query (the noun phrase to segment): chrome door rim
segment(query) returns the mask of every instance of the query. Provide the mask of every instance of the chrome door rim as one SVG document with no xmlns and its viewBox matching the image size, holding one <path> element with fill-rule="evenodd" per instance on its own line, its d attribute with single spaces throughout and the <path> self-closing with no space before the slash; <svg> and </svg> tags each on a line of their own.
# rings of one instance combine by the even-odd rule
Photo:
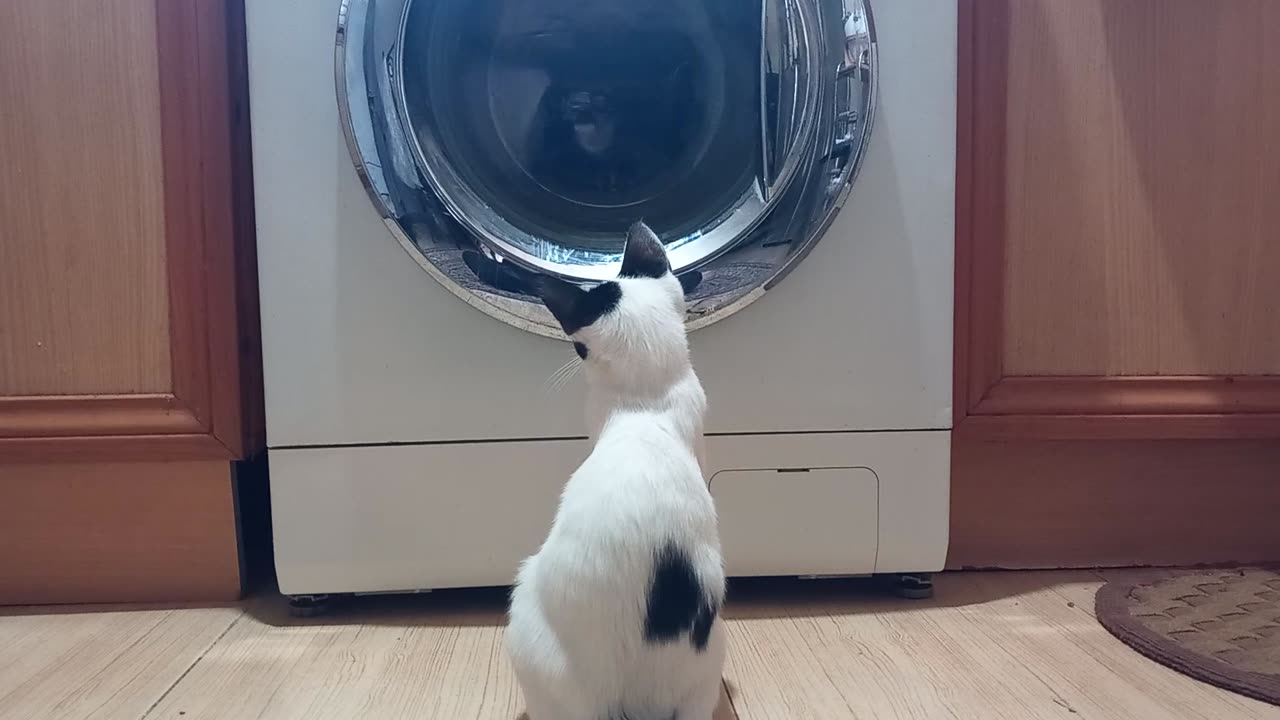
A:
<svg viewBox="0 0 1280 720">
<path fill-rule="evenodd" d="M 403 42 L 405 18 L 414 0 L 341 0 L 334 64 L 340 115 L 350 155 L 364 187 L 394 236 L 419 265 L 460 299 L 501 321 L 542 336 L 563 339 L 558 325 L 536 299 L 487 291 L 432 258 L 433 251 L 471 241 L 487 256 L 579 281 L 606 279 L 616 274 L 617 257 L 601 252 L 585 261 L 549 263 L 503 235 L 502 224 L 481 224 L 448 187 L 452 179 L 438 176 L 441 162 L 431 163 L 412 130 L 405 127 L 404 84 L 395 80 L 402 71 L 396 46 Z M 809 23 L 807 42 L 817 44 L 815 67 L 836 69 L 811 76 L 821 106 L 809 113 L 796 136 L 806 145 L 787 157 L 792 169 L 781 185 L 805 187 L 801 199 L 781 208 L 783 241 L 779 242 L 777 227 L 758 232 L 756 228 L 778 210 L 790 187 L 767 198 L 740 198 L 730 218 L 717 224 L 712 230 L 668 243 L 677 273 L 694 268 L 714 268 L 721 258 L 747 249 L 761 267 L 749 281 L 716 298 L 691 298 L 688 325 L 694 330 L 729 316 L 755 301 L 784 277 L 813 248 L 845 202 L 863 162 L 875 114 L 878 68 L 874 26 L 866 0 L 774 0 Z M 393 48 L 370 47 L 370 9 L 390 1 L 398 18 Z M 391 184 L 403 183 L 403 192 L 421 194 L 419 217 L 435 215 L 436 227 L 424 230 L 411 211 L 398 205 Z M 378 147 L 376 110 L 383 109 L 384 143 L 391 150 L 388 159 Z M 839 6 L 842 28 L 829 28 L 831 4 Z M 464 232 L 438 230 L 451 222 L 457 223 Z M 786 244 L 784 251 L 759 250 Z M 840 151 L 848 157 L 844 163 L 836 162 Z M 380 85 L 371 92 L 371 76 Z"/>
</svg>

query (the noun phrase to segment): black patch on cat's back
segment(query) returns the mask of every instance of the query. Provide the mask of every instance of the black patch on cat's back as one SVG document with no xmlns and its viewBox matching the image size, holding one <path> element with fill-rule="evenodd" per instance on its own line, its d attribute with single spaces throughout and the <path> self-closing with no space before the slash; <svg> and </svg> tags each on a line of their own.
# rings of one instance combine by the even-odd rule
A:
<svg viewBox="0 0 1280 720">
<path fill-rule="evenodd" d="M 706 649 L 708 644 L 711 630 L 719 610 L 709 601 L 704 601 L 695 618 L 690 638 L 692 646 L 700 652 Z"/>
<path fill-rule="evenodd" d="M 697 576 L 686 552 L 672 541 L 655 552 L 655 565 L 648 593 L 644 632 L 645 641 L 652 643 L 674 643 L 688 632 L 691 645 L 698 651 L 705 650 L 718 609 L 710 600 Z"/>
</svg>

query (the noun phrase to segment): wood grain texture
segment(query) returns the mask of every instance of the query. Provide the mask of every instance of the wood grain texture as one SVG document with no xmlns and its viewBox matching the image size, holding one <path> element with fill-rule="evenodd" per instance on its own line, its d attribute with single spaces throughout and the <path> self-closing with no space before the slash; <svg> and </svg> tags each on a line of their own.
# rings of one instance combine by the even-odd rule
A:
<svg viewBox="0 0 1280 720">
<path fill-rule="evenodd" d="M 955 272 L 953 413 L 957 427 L 993 385 L 1002 380 L 1003 248 L 1003 237 L 993 236 L 1003 212 L 1005 113 L 990 109 L 1004 107 L 1007 58 L 1007 14 L 991 10 L 993 5 L 975 0 L 959 0 L 957 59 L 957 170 Z"/>
<path fill-rule="evenodd" d="M 0 397 L 0 438 L 41 438 L 88 435 L 131 435 L 196 433 L 204 430 L 202 425 L 174 396 L 165 394 L 147 395 L 133 395 L 81 397 L 76 396 Z"/>
<path fill-rule="evenodd" d="M 191 609 L 173 610 L 122 610 L 49 613 L 0 610 L 0 717 L 33 720 L 138 720 L 240 616 L 238 608 Z"/>
<path fill-rule="evenodd" d="M 160 463 L 0 464 L 0 522 L 5 539 L 0 548 L 0 605 L 77 602 L 154 602 L 235 600 L 240 592 L 239 561 L 230 464 L 224 460 Z"/>
<path fill-rule="evenodd" d="M 1051 694 L 1059 717 L 1194 720 L 1244 719 L 1269 720 L 1280 718 L 1280 709 L 1195 681 L 1137 655 L 1098 624 L 1092 616 L 1092 597 L 1101 583 L 1084 574 L 1064 576 L 1062 581 L 1047 583 L 1041 574 L 999 574 L 960 574 L 952 588 L 957 592 L 991 599 L 979 605 L 967 605 L 958 610 L 965 619 L 984 630 L 989 640 L 1032 671 L 1036 683 Z"/>
<path fill-rule="evenodd" d="M 1055 411 L 1045 414 L 1013 415 L 993 415 L 971 414 L 957 428 L 953 437 L 962 442 L 980 441 L 1145 440 L 1274 440 L 1280 437 L 1280 414 L 1170 414 L 1148 415 L 1064 414 Z"/>
<path fill-rule="evenodd" d="M 1280 560 L 1280 534 L 1276 530 L 1280 507 L 1280 446 L 1274 442 L 1220 441 L 1173 441 L 983 442 L 963 440 L 953 444 L 951 538 L 948 566 L 1022 568 L 1161 565 Z"/>
<path fill-rule="evenodd" d="M 199 66 L 202 74 L 201 113 L 207 153 L 204 162 L 204 233 L 210 240 L 208 250 L 210 301 L 209 319 L 212 423 L 215 436 L 238 457 L 249 457 L 266 447 L 256 252 L 256 230 L 249 108 L 246 24 L 242 0 L 206 0 L 198 5 L 196 27 L 201 49 Z"/>
<path fill-rule="evenodd" d="M 6 72 L 2 113 L 23 120 L 1 130 L 0 141 L 24 146 L 12 175 L 0 175 L 0 221 L 6 222 L 0 252 L 0 397 L 0 462 L 63 458 L 104 459 L 242 458 L 265 447 L 249 153 L 243 8 L 238 0 L 122 0 L 104 5 L 59 0 L 32 8 L 2 9 L 7 32 L 24 33 L 2 51 L 23 62 L 42 66 L 30 82 Z M 67 167 L 92 181 L 81 198 L 65 191 Z M 51 353 L 44 327 L 50 324 L 71 364 Z M 135 357 L 148 356 L 147 382 L 122 379 L 140 366 Z M 135 299 L 156 322 L 138 326 Z M 92 139 L 80 125 L 102 126 L 108 133 Z M 62 124 L 41 121 L 42 115 L 66 116 Z M 61 52 L 68 41 L 78 52 Z"/>
<path fill-rule="evenodd" d="M 45 2 L 7 2 L 0 5 L 0 171 L 0 395 L 162 393 L 171 390 L 166 248 L 154 4 L 136 1 L 49 0 Z"/>
<path fill-rule="evenodd" d="M 476 718 L 515 718 L 521 706 L 517 686 L 501 646 L 502 594 L 448 593 L 445 601 L 427 597 L 424 605 L 400 598 L 374 599 L 364 605 L 378 611 L 298 624 L 289 621 L 280 602 L 252 604 L 250 612 L 155 709 L 154 717 L 171 718 L 181 713 L 190 720 L 242 717 L 319 720 L 357 717 Z"/>
<path fill-rule="evenodd" d="M 255 254 L 243 10 L 240 0 L 176 0 L 157 3 L 157 37 L 166 210 L 174 392 L 233 456 L 248 457 L 265 446 L 263 420 Z"/>
<path fill-rule="evenodd" d="M 949 574 L 938 577 L 936 599 L 913 603 L 872 594 L 862 582 L 755 581 L 734 587 L 727 612 L 730 646 L 726 677 L 728 696 L 715 720 L 937 720 L 1058 720 L 1075 716 L 1103 720 L 1278 720 L 1280 710 L 1191 680 L 1131 652 L 1090 617 L 1092 595 L 1103 582 L 1097 574 L 1085 572 Z M 502 592 L 447 592 L 432 597 L 362 599 L 326 619 L 289 621 L 278 601 L 252 602 L 247 613 L 174 687 L 147 718 L 255 717 L 264 720 L 367 717 L 496 720 L 522 719 L 522 701 L 501 647 Z"/>
<path fill-rule="evenodd" d="M 958 720 L 1018 720 L 1073 717 L 1164 720 L 1280 717 L 1280 710 L 1196 683 L 1162 667 L 1138 668 L 1150 664 L 1109 635 L 1071 598 L 1088 599 L 1102 582 L 1092 572 L 1067 573 L 944 575 L 937 580 L 937 599 L 916 604 L 857 595 L 830 585 L 738 596 L 732 607 L 729 683 L 742 720 L 857 718 L 954 718 Z"/>
<path fill-rule="evenodd" d="M 152 712 L 155 718 L 182 716 L 194 720 L 239 717 L 316 719 L 361 717 L 380 718 L 499 718 L 507 720 L 523 717 L 523 701 L 502 644 L 506 594 L 503 590 L 443 591 L 430 596 L 367 598 L 343 609 L 339 615 L 308 622 L 289 619 L 279 598 L 254 601 L 248 605 L 248 613 Z M 734 716 L 725 696 L 714 720 L 733 720 Z"/>
<path fill-rule="evenodd" d="M 1004 242 L 1003 365 L 1007 375 L 1280 375 L 1280 205 L 1280 72 L 1280 44 L 1280 5 L 1272 0 L 1235 0 L 1207 5 L 1196 0 L 1025 0 L 997 4 L 1008 10 L 1002 235 Z"/>
<path fill-rule="evenodd" d="M 104 462 L 138 462 L 141 457 L 152 463 L 194 460 L 214 460 L 233 461 L 241 459 L 209 432 L 194 433 L 137 435 L 95 435 L 0 438 L 0 465 L 42 464 L 62 462 L 79 463 Z"/>
<path fill-rule="evenodd" d="M 1280 270 L 1280 246 L 1270 239 L 1280 222 L 1280 206 L 1267 199 L 1280 194 L 1280 145 L 1267 129 L 1280 114 L 1280 78 L 1266 70 L 1280 54 L 1267 39 L 1280 22 L 1280 5 L 1259 0 L 1203 5 L 1185 0 L 1057 3 L 1046 0 L 961 0 L 958 147 L 955 418 L 961 436 L 991 439 L 1182 438 L 1280 438 L 1280 286 L 1267 280 Z"/>
<path fill-rule="evenodd" d="M 1189 414 L 1269 414 L 1280 410 L 1280 380 L 1269 377 L 1110 377 L 1008 378 L 991 388 L 976 407 L 983 414 L 1008 415 L 1041 414 L 1045 413 L 1111 415 Z"/>
</svg>

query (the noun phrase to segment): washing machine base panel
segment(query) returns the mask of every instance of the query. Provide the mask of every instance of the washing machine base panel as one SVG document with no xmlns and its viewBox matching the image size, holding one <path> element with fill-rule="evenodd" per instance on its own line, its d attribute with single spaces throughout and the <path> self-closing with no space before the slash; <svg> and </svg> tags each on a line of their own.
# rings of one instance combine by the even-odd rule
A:
<svg viewBox="0 0 1280 720">
<path fill-rule="evenodd" d="M 275 449 L 269 451 L 275 560 L 281 592 L 293 596 L 350 593 L 410 592 L 440 588 L 508 585 L 521 559 L 536 552 L 552 520 L 564 481 L 590 450 L 586 440 L 535 440 L 439 444 Z M 731 576 L 828 576 L 933 572 L 943 569 L 948 542 L 950 432 L 940 430 L 714 436 L 707 439 L 708 474 L 719 512 L 727 570 Z"/>
</svg>

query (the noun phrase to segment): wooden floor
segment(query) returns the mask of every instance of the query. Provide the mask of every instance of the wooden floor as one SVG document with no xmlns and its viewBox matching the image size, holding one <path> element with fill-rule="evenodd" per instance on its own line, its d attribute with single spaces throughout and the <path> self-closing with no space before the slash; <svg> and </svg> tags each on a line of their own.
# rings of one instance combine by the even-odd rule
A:
<svg viewBox="0 0 1280 720">
<path fill-rule="evenodd" d="M 939 579 L 936 600 L 916 603 L 879 596 L 856 581 L 780 582 L 735 586 L 729 615 L 730 648 L 720 720 L 966 719 L 983 720 L 1103 720 L 1280 718 L 1280 709 L 1206 686 L 1145 660 L 1111 637 L 1091 618 L 1093 593 L 1102 581 L 1095 573 L 950 574 Z M 216 609 L 0 609 L 0 717 L 4 720 L 152 718 L 177 719 L 515 719 L 522 703 L 500 645 L 503 593 L 486 591 L 360 600 L 328 617 L 309 621 L 290 621 L 277 597 Z"/>
</svg>

